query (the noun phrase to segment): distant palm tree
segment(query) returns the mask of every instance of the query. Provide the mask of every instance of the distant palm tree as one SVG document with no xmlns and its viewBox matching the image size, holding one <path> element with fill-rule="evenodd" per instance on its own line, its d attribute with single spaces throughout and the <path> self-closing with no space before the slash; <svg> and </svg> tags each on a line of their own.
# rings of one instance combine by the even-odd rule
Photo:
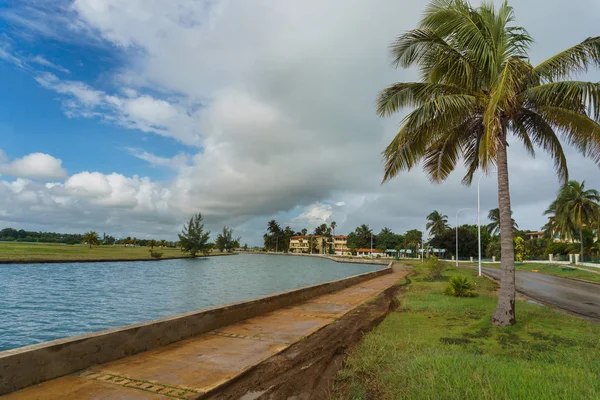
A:
<svg viewBox="0 0 600 400">
<path fill-rule="evenodd" d="M 557 198 L 551 204 L 544 214 L 553 214 L 550 228 L 556 230 L 552 233 L 559 233 L 563 237 L 572 239 L 575 234 L 578 233 L 581 247 L 581 256 L 583 259 L 584 253 L 584 248 L 583 231 L 586 226 L 593 229 L 600 218 L 600 193 L 594 189 L 585 189 L 585 182 L 570 181 L 560 189 Z"/>
<path fill-rule="evenodd" d="M 158 245 L 157 241 L 153 239 L 152 239 L 148 241 L 147 246 L 148 246 L 152 249 L 156 246 Z"/>
<path fill-rule="evenodd" d="M 525 29 L 514 25 L 514 10 L 504 1 L 497 10 L 493 1 L 485 1 L 475 7 L 465 0 L 432 0 L 426 9 L 418 28 L 402 34 L 390 47 L 394 66 L 419 69 L 421 81 L 393 84 L 380 93 L 377 103 L 377 111 L 380 116 L 388 116 L 406 108 L 414 108 L 403 120 L 400 130 L 384 152 L 384 181 L 390 180 L 402 171 L 411 169 L 421 163 L 432 181 L 443 182 L 463 158 L 468 171 L 462 182 L 470 184 L 477 170 L 488 171 L 495 167 L 497 171 L 501 234 L 501 252 L 502 276 L 497 308 L 492 317 L 494 325 L 511 325 L 515 323 L 515 258 L 511 217 L 507 152 L 509 134 L 523 144 L 530 154 L 534 154 L 534 146 L 542 147 L 553 160 L 559 177 L 565 183 L 568 178 L 566 156 L 559 137 L 596 162 L 600 161 L 600 83 L 570 80 L 573 76 L 582 75 L 591 67 L 600 65 L 600 37 L 591 37 L 535 66 L 530 63 L 529 52 L 533 39 Z"/>
<path fill-rule="evenodd" d="M 159 245 L 162 247 L 166 247 L 167 245 L 167 241 L 165 240 L 160 240 Z"/>
<path fill-rule="evenodd" d="M 488 218 L 491 222 L 487 225 L 487 229 L 490 235 L 496 235 L 501 233 L 500 222 L 500 212 L 498 207 L 494 209 L 490 210 L 488 214 Z M 515 220 L 511 218 L 513 232 L 518 229 L 518 225 Z M 512 210 L 511 215 L 512 217 Z"/>
<path fill-rule="evenodd" d="M 304 236 L 306 236 L 308 232 L 309 231 L 305 228 L 304 227 L 301 231 L 301 235 Z"/>
<path fill-rule="evenodd" d="M 335 237 L 335 228 L 337 227 L 337 223 L 334 221 L 333 220 L 330 224 L 332 232 L 333 230 L 333 234 Z"/>
<path fill-rule="evenodd" d="M 428 221 L 426 225 L 426 229 L 429 230 L 430 234 L 434 236 L 438 236 L 440 235 L 449 228 L 448 221 L 448 216 L 441 214 L 436 210 L 435 210 L 426 217 Z"/>
<path fill-rule="evenodd" d="M 100 241 L 98 233 L 94 231 L 90 231 L 82 235 L 82 244 L 88 244 L 90 249 L 92 248 L 92 245 L 99 245 Z"/>
</svg>

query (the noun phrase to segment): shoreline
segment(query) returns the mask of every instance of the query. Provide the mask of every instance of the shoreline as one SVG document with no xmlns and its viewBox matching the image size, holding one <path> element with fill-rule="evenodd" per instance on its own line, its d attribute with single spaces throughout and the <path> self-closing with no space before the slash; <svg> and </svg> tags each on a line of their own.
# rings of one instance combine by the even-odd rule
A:
<svg viewBox="0 0 600 400">
<path fill-rule="evenodd" d="M 204 256 L 183 256 L 167 257 L 155 259 L 156 258 L 137 258 L 93 259 L 75 259 L 71 260 L 65 259 L 51 260 L 45 259 L 37 260 L 33 259 L 15 260 L 0 260 L 0 265 L 19 264 L 47 264 L 84 263 L 116 262 L 135 262 L 144 261 L 155 262 L 180 259 L 195 259 L 213 257 L 238 255 L 240 253 L 219 253 L 217 254 L 211 254 Z"/>
</svg>

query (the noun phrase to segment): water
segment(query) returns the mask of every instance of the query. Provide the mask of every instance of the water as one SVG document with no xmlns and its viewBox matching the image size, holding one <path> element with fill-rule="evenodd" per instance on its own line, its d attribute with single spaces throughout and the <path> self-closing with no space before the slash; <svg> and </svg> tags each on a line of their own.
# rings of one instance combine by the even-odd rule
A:
<svg viewBox="0 0 600 400">
<path fill-rule="evenodd" d="M 200 309 L 254 298 L 274 293 L 359 274 L 381 268 L 375 265 L 343 264 L 320 258 L 258 255 L 236 255 L 198 259 L 183 259 L 154 262 L 115 262 L 59 264 L 16 264 L 0 265 L 0 351 L 85 333 L 136 323 Z"/>
</svg>

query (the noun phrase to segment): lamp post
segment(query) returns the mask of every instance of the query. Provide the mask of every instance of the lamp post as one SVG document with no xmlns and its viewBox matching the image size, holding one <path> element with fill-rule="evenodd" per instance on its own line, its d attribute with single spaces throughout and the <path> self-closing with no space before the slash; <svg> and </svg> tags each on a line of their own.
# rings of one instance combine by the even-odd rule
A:
<svg viewBox="0 0 600 400">
<path fill-rule="evenodd" d="M 456 214 L 456 245 L 455 264 L 457 268 L 458 266 L 458 222 L 458 217 L 460 212 L 463 211 L 470 210 L 470 208 L 462 208 L 458 210 Z"/>
<path fill-rule="evenodd" d="M 488 175 L 484 174 L 479 177 L 478 181 L 477 190 L 477 214 L 478 236 L 478 276 L 482 277 L 482 260 L 481 253 L 482 255 L 481 246 L 480 213 L 480 185 L 481 179 Z M 494 171 L 490 173 L 497 173 Z"/>
<path fill-rule="evenodd" d="M 373 235 L 371 231 L 371 244 L 370 255 L 372 259 L 373 257 Z"/>
</svg>

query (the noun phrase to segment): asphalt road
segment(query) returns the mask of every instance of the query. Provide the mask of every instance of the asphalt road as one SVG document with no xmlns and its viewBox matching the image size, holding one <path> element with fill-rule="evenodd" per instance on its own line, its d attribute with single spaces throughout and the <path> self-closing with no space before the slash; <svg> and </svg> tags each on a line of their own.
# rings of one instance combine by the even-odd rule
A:
<svg viewBox="0 0 600 400">
<path fill-rule="evenodd" d="M 516 287 L 517 291 L 540 302 L 550 306 L 562 309 L 567 311 L 587 318 L 596 322 L 600 322 L 600 285 L 568 279 L 537 273 L 522 271 L 516 271 Z M 500 269 L 483 267 L 483 272 L 487 275 L 497 280 L 500 280 L 501 273 Z"/>
</svg>

